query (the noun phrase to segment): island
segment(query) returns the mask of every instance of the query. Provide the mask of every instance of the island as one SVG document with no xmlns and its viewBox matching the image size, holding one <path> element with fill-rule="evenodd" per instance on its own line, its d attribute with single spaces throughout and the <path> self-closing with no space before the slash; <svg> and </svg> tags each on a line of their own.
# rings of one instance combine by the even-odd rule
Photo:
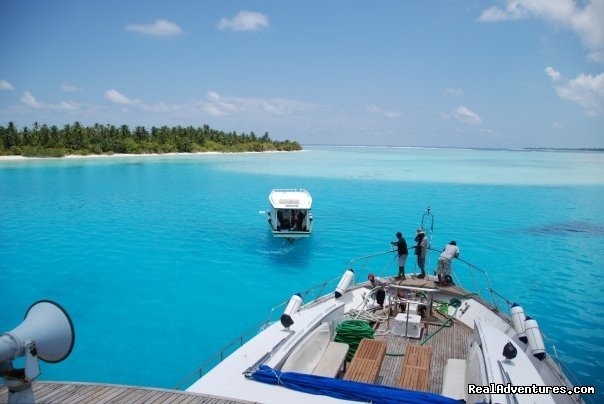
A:
<svg viewBox="0 0 604 404">
<path fill-rule="evenodd" d="M 287 140 L 280 141 L 271 139 L 267 131 L 259 138 L 254 132 L 246 133 L 226 132 L 210 128 L 207 124 L 200 127 L 164 126 L 147 128 L 143 126 L 136 126 L 133 130 L 126 124 L 120 126 L 97 124 L 85 126 L 78 122 L 67 124 L 60 128 L 55 125 L 50 126 L 35 122 L 31 128 L 25 127 L 18 129 L 12 121 L 6 127 L 0 125 L 0 156 L 49 157 L 62 157 L 68 155 L 146 154 L 217 152 L 254 152 L 277 151 L 297 151 L 303 149 L 298 142 Z"/>
</svg>

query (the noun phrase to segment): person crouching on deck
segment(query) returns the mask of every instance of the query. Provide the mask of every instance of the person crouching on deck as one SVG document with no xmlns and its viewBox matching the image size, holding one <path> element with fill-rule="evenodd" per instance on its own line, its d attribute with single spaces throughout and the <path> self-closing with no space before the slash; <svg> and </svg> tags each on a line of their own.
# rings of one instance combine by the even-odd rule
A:
<svg viewBox="0 0 604 404">
<path fill-rule="evenodd" d="M 382 278 L 375 277 L 373 273 L 368 274 L 368 279 L 373 289 L 374 288 L 379 287 L 376 292 L 376 301 L 378 305 L 382 308 L 385 300 L 386 293 L 385 288 L 388 284 L 388 282 Z"/>
</svg>

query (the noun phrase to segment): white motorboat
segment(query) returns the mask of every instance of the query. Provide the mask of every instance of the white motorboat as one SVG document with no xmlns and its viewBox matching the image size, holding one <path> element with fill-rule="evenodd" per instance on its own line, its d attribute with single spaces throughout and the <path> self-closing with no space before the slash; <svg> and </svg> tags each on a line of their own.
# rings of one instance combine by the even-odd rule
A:
<svg viewBox="0 0 604 404">
<path fill-rule="evenodd" d="M 593 393 L 588 387 L 579 387 L 568 379 L 568 373 L 552 347 L 547 348 L 536 321 L 523 312 L 522 307 L 506 299 L 492 288 L 487 273 L 469 262 L 458 258 L 453 259 L 452 284 L 439 285 L 435 277 L 407 276 L 406 280 L 387 276 L 385 272 L 396 272 L 394 252 L 386 251 L 352 260 L 342 276 L 322 283 L 274 307 L 266 320 L 247 335 L 242 335 L 193 372 L 180 386 L 190 383 L 190 377 L 199 377 L 185 391 L 247 402 L 276 403 L 320 403 L 345 402 L 402 403 L 448 402 L 489 403 L 584 403 L 580 394 Z M 376 273 L 387 285 L 373 287 L 366 280 L 370 271 Z M 429 248 L 428 263 L 433 268 L 440 251 Z M 422 221 L 427 234 L 431 236 L 431 215 L 429 211 Z M 379 290 L 387 291 L 383 306 L 377 304 L 376 297 Z M 461 281 L 472 280 L 475 289 L 461 287 Z"/>
<path fill-rule="evenodd" d="M 273 189 L 269 196 L 270 208 L 267 212 L 268 216 L 268 225 L 274 237 L 290 239 L 309 237 L 312 233 L 313 219 L 311 211 L 312 203 L 312 198 L 308 191 L 304 189 Z"/>
</svg>

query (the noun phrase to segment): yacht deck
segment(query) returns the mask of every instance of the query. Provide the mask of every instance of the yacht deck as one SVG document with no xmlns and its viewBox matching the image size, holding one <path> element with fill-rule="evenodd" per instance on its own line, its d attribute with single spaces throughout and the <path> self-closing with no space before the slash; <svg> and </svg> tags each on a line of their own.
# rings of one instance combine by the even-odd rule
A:
<svg viewBox="0 0 604 404">
<path fill-rule="evenodd" d="M 439 394 L 441 393 L 445 366 L 449 358 L 465 359 L 469 343 L 472 337 L 472 330 L 461 322 L 455 320 L 444 327 L 424 344 L 432 349 L 432 355 L 430 363 L 430 374 L 428 386 L 428 391 Z M 375 338 L 386 340 L 387 344 L 387 351 L 377 380 L 378 384 L 397 387 L 402 371 L 404 354 L 410 345 L 419 345 L 425 338 L 438 330 L 441 326 L 436 324 L 446 322 L 445 317 L 434 312 L 432 320 L 428 325 L 422 323 L 424 327 L 420 339 L 413 339 L 388 333 L 384 335 L 378 335 L 393 328 L 395 322 L 394 317 L 390 317 L 388 322 L 381 323 L 377 329 Z"/>
</svg>

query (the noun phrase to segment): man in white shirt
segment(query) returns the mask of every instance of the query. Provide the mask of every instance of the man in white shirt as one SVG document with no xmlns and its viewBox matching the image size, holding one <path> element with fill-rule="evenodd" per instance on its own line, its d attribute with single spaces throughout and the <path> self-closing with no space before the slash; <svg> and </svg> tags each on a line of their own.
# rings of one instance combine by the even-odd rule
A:
<svg viewBox="0 0 604 404">
<path fill-rule="evenodd" d="M 450 276 L 451 270 L 451 261 L 454 257 L 458 257 L 460 252 L 457 246 L 456 241 L 451 241 L 444 249 L 439 258 L 436 269 L 438 280 L 438 284 L 441 286 L 448 286 L 453 284 Z"/>
</svg>

